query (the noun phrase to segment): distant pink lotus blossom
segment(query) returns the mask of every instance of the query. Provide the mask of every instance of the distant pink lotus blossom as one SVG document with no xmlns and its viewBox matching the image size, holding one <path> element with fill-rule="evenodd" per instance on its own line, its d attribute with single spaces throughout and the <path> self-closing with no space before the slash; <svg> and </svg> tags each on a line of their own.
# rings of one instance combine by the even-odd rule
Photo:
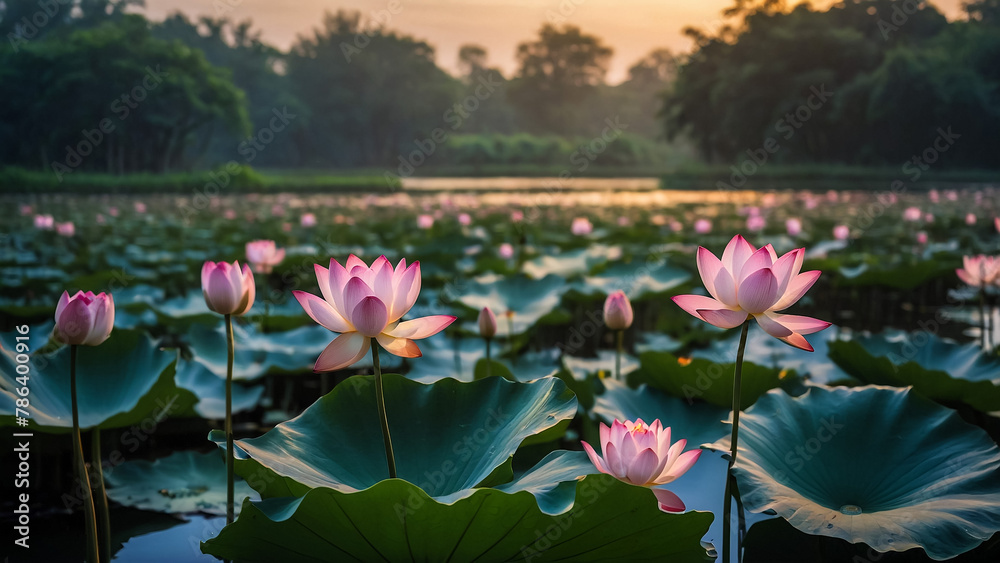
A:
<svg viewBox="0 0 1000 563">
<path fill-rule="evenodd" d="M 669 226 L 672 232 L 679 232 L 683 230 L 683 224 L 676 220 L 671 220 Z M 711 228 L 709 224 L 709 231 L 710 229 Z"/>
<path fill-rule="evenodd" d="M 146 205 L 142 202 L 135 202 L 134 204 L 134 208 L 135 212 L 142 214 L 146 213 L 147 209 Z"/>
<path fill-rule="evenodd" d="M 58 302 L 55 313 L 55 334 L 58 340 L 69 345 L 80 345 L 95 346 L 100 344 L 108 338 L 114 326 L 115 310 L 113 298 L 110 294 L 78 291 L 72 298 L 65 290 Z"/>
<path fill-rule="evenodd" d="M 712 228 L 712 222 L 707 219 L 698 219 L 694 224 L 694 229 L 696 233 L 701 234 L 707 234 L 711 232 Z"/>
<path fill-rule="evenodd" d="M 939 192 L 935 189 L 931 189 L 928 193 L 929 200 L 933 203 L 937 203 L 940 201 Z"/>
<path fill-rule="evenodd" d="M 510 218 L 513 223 L 518 223 L 524 220 L 524 212 L 520 210 L 516 210 L 511 212 Z"/>
<path fill-rule="evenodd" d="M 833 230 L 833 235 L 836 240 L 846 240 L 850 235 L 850 230 L 848 226 L 844 225 L 836 225 Z"/>
<path fill-rule="evenodd" d="M 228 220 L 232 220 L 236 219 L 237 215 L 236 211 L 232 209 L 227 209 L 224 213 L 224 217 Z"/>
<path fill-rule="evenodd" d="M 915 237 L 918 244 L 922 245 L 926 245 L 928 241 L 928 234 L 924 231 L 917 232 Z"/>
<path fill-rule="evenodd" d="M 33 209 L 31 205 L 30 205 L 23 204 L 19 206 L 19 211 L 21 216 L 25 216 L 30 215 L 33 211 Z"/>
<path fill-rule="evenodd" d="M 429 229 L 433 227 L 434 221 L 433 216 L 426 214 L 422 214 L 417 217 L 417 227 L 421 229 Z"/>
<path fill-rule="evenodd" d="M 975 256 L 963 256 L 963 268 L 956 269 L 956 273 L 963 282 L 971 286 L 982 288 L 1000 282 L 1000 256 L 995 257 L 983 255 Z"/>
<path fill-rule="evenodd" d="M 933 223 L 935 218 L 935 216 L 931 213 L 926 213 L 924 216 L 924 222 L 927 223 Z"/>
<path fill-rule="evenodd" d="M 106 224 L 106 219 L 104 215 L 100 213 L 96 215 L 95 219 L 97 224 L 102 225 Z"/>
<path fill-rule="evenodd" d="M 292 291 L 307 314 L 317 323 L 334 332 L 340 333 L 319 356 L 314 367 L 315 372 L 334 371 L 355 364 L 370 350 L 373 337 L 389 354 L 407 358 L 420 357 L 422 352 L 414 341 L 436 334 L 454 322 L 456 317 L 448 315 L 436 315 L 400 322 L 400 318 L 412 308 L 419 294 L 421 283 L 419 261 L 408 266 L 404 257 L 394 269 L 384 255 L 377 258 L 370 267 L 356 255 L 351 255 L 344 266 L 332 258 L 328 269 L 315 264 L 315 271 L 322 298 L 302 291 Z"/>
<path fill-rule="evenodd" d="M 591 234 L 593 230 L 593 226 L 589 219 L 582 217 L 577 217 L 572 221 L 571 230 L 572 234 L 579 236 L 583 236 Z"/>
<path fill-rule="evenodd" d="M 280 217 L 284 215 L 285 211 L 284 205 L 276 204 L 271 205 L 271 215 L 274 217 Z"/>
<path fill-rule="evenodd" d="M 498 248 L 498 254 L 501 258 L 508 259 L 512 258 L 514 254 L 514 250 L 511 244 L 507 243 L 502 243 Z"/>
<path fill-rule="evenodd" d="M 66 222 L 62 223 L 58 223 L 55 225 L 57 233 L 62 236 L 67 237 L 73 237 L 75 234 L 75 226 L 73 222 Z"/>
<path fill-rule="evenodd" d="M 628 218 L 624 216 L 619 216 L 617 219 L 617 225 L 621 227 L 629 226 L 630 222 Z"/>
<path fill-rule="evenodd" d="M 291 232 L 292 228 L 292 224 L 287 222 L 283 222 L 281 227 L 283 232 Z"/>
<path fill-rule="evenodd" d="M 623 290 L 616 290 L 607 296 L 603 310 L 603 320 L 608 329 L 613 330 L 624 330 L 630 327 L 633 321 L 634 317 L 633 309 L 630 301 Z"/>
<path fill-rule="evenodd" d="M 663 428 L 658 418 L 649 426 L 640 419 L 624 422 L 615 419 L 610 428 L 602 422 L 598 433 L 603 456 L 599 455 L 591 445 L 584 441 L 582 445 L 589 459 L 600 472 L 610 475 L 626 483 L 646 487 L 653 487 L 673 482 L 693 467 L 700 457 L 702 450 L 694 449 L 685 452 L 686 439 L 681 439 L 671 444 L 671 427 Z M 682 500 L 669 490 L 652 488 L 662 512 L 683 512 L 686 507 Z"/>
<path fill-rule="evenodd" d="M 766 226 L 766 221 L 764 217 L 759 215 L 752 215 L 747 218 L 746 226 L 748 230 L 756 232 L 763 230 Z"/>
<path fill-rule="evenodd" d="M 826 194 L 826 198 L 829 202 L 834 203 L 838 201 L 839 199 L 839 195 L 837 191 L 833 190 L 829 190 Z"/>
<path fill-rule="evenodd" d="M 33 221 L 35 228 L 43 230 L 51 230 L 54 228 L 55 224 L 53 216 L 48 214 L 40 215 L 35 214 Z"/>
<path fill-rule="evenodd" d="M 958 200 L 958 193 L 954 190 L 949 190 L 945 191 L 945 196 L 948 200 L 953 202 Z"/>
<path fill-rule="evenodd" d="M 995 230 L 996 229 L 1000 234 L 1000 217 L 998 217 L 994 219 Z"/>
<path fill-rule="evenodd" d="M 472 220 L 471 221 L 471 216 L 467 213 L 462 213 L 458 215 L 458 220 L 459 224 L 463 226 L 467 226 L 471 224 Z"/>
<path fill-rule="evenodd" d="M 668 218 L 662 214 L 653 215 L 650 219 L 650 223 L 656 226 L 664 226 L 668 224 Z"/>
<path fill-rule="evenodd" d="M 815 333 L 828 327 L 831 323 L 808 317 L 778 313 L 799 301 L 820 276 L 820 271 L 800 272 L 805 253 L 803 248 L 790 251 L 779 258 L 770 244 L 757 250 L 740 235 L 736 235 L 726 247 L 721 260 L 704 247 L 699 247 L 697 255 L 698 269 L 703 282 L 711 297 L 695 295 L 682 295 L 673 297 L 673 301 L 688 313 L 718 327 L 727 329 L 739 326 L 752 315 L 765 332 L 792 346 L 809 351 L 814 351 L 803 335 Z"/>
<path fill-rule="evenodd" d="M 317 223 L 316 216 L 312 213 L 306 213 L 301 216 L 300 221 L 301 226 L 307 228 L 314 227 Z"/>
<path fill-rule="evenodd" d="M 119 215 L 119 210 L 117 207 L 113 206 L 109 208 L 108 212 L 110 216 L 114 217 L 118 217 Z"/>
<path fill-rule="evenodd" d="M 786 231 L 788 235 L 792 237 L 796 237 L 800 235 L 802 231 L 802 224 L 800 219 L 796 218 L 790 218 L 786 220 Z"/>
<path fill-rule="evenodd" d="M 483 338 L 489 339 L 494 337 L 497 331 L 497 323 L 496 316 L 489 307 L 483 307 L 478 317 L 478 326 L 480 334 Z"/>
<path fill-rule="evenodd" d="M 246 243 L 245 248 L 246 257 L 252 268 L 256 272 L 266 274 L 271 272 L 274 266 L 279 265 L 283 260 L 285 256 L 285 249 L 278 249 L 274 240 L 257 240 Z"/>
<path fill-rule="evenodd" d="M 977 221 L 977 216 L 973 213 L 968 213 L 965 218 L 965 221 L 966 225 L 971 226 L 975 225 Z"/>
<path fill-rule="evenodd" d="M 916 207 L 909 207 L 904 211 L 903 218 L 906 221 L 912 222 L 919 221 L 923 214 L 921 210 Z"/>
</svg>

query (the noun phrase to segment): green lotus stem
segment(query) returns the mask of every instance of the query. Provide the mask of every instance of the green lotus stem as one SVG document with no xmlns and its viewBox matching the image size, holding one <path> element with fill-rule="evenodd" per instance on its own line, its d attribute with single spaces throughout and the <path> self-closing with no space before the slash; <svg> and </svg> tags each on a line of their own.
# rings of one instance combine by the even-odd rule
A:
<svg viewBox="0 0 1000 563">
<path fill-rule="evenodd" d="M 621 369 L 621 360 L 623 353 L 623 344 L 624 330 L 619 330 L 616 335 L 617 341 L 616 359 L 615 370 L 615 380 L 622 380 Z"/>
<path fill-rule="evenodd" d="M 723 526 L 723 563 L 728 563 L 730 559 L 730 549 L 731 523 L 730 518 L 733 496 L 731 481 L 735 478 L 731 473 L 736 461 L 738 446 L 739 415 L 741 407 L 741 384 L 742 366 L 751 316 L 743 324 L 734 372 L 733 403 L 733 428 L 731 436 L 731 455 L 727 471 L 725 490 Z"/>
<path fill-rule="evenodd" d="M 376 339 L 372 338 L 371 346 L 376 390 L 376 399 L 378 414 L 380 421 L 389 475 L 389 478 L 396 478 L 396 469 L 394 456 L 385 408 L 383 387 L 378 350 L 378 344 Z"/>
<path fill-rule="evenodd" d="M 234 519 L 234 440 L 232 420 L 232 386 L 235 346 L 231 314 L 226 314 L 225 318 L 228 354 L 227 358 L 226 399 L 225 430 L 226 438 L 227 498 L 227 525 L 233 523 Z"/>
<path fill-rule="evenodd" d="M 988 319 L 988 312 L 986 302 L 986 296 L 985 287 L 982 287 L 979 293 L 980 301 L 981 325 L 981 341 L 983 349 L 987 351 L 990 351 Z"/>
<path fill-rule="evenodd" d="M 70 345 L 70 351 L 71 401 L 73 430 L 72 434 L 75 475 L 83 491 L 83 506 L 87 539 L 86 558 L 88 563 L 99 563 L 96 517 L 90 482 L 84 458 L 79 422 L 76 381 L 77 345 Z"/>
<path fill-rule="evenodd" d="M 485 339 L 486 351 L 486 358 L 487 362 L 486 367 L 486 376 L 488 379 L 491 375 L 491 341 L 490 337 Z"/>
<path fill-rule="evenodd" d="M 111 537 L 110 516 L 103 475 L 100 429 L 96 427 L 91 430 L 92 460 L 92 466 L 95 475 L 93 496 L 97 511 L 98 526 L 101 537 L 100 549 L 103 556 L 101 560 L 105 562 L 111 561 Z"/>
</svg>

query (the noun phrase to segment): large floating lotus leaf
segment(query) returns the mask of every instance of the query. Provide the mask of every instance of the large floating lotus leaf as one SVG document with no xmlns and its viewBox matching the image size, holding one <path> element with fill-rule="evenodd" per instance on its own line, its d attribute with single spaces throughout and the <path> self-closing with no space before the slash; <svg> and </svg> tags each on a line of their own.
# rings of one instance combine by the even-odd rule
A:
<svg viewBox="0 0 1000 563">
<path fill-rule="evenodd" d="M 515 383 L 497 377 L 466 383 L 447 378 L 426 386 L 395 374 L 383 375 L 386 409 L 399 477 L 418 485 L 433 497 L 455 494 L 475 487 L 508 462 L 521 442 L 574 416 L 577 408 L 576 399 L 559 379 L 547 378 L 527 383 Z M 315 402 L 296 418 L 278 425 L 261 437 L 237 441 L 237 469 L 243 476 L 254 475 L 260 466 L 284 478 L 257 489 L 266 497 L 291 493 L 298 495 L 313 487 L 326 487 L 348 492 L 365 489 L 388 477 L 380 425 L 376 412 L 373 376 L 355 376 Z M 425 419 L 427 424 L 413 423 Z"/>
<path fill-rule="evenodd" d="M 214 373 L 197 361 L 178 359 L 175 380 L 177 386 L 192 391 L 198 398 L 198 402 L 195 406 L 195 412 L 201 417 L 211 419 L 225 419 L 225 379 Z M 232 395 L 232 412 L 237 413 L 254 409 L 257 405 L 265 389 L 263 385 L 252 385 L 248 386 L 237 382 L 233 384 Z"/>
<path fill-rule="evenodd" d="M 809 341 L 815 351 L 810 352 L 790 346 L 776 339 L 757 327 L 751 327 L 748 336 L 744 359 L 749 362 L 779 370 L 793 370 L 800 375 L 808 374 L 810 381 L 821 384 L 851 380 L 851 376 L 845 372 L 827 356 L 829 343 L 838 340 L 838 327 L 832 327 L 813 335 L 809 335 Z M 732 362 L 739 344 L 740 331 L 733 331 L 725 340 L 714 341 L 708 348 L 695 350 L 691 356 L 718 362 Z"/>
<path fill-rule="evenodd" d="M 932 259 L 918 261 L 899 264 L 887 264 L 880 262 L 873 265 L 863 264 L 856 268 L 843 267 L 838 271 L 845 285 L 860 286 L 881 286 L 905 290 L 913 289 L 934 278 L 946 275 L 953 275 L 954 269 L 954 264 Z"/>
<path fill-rule="evenodd" d="M 734 363 L 717 363 L 701 358 L 680 358 L 668 352 L 645 352 L 640 355 L 640 368 L 627 376 L 631 385 L 647 383 L 652 387 L 663 390 L 675 396 L 688 400 L 702 400 L 718 406 L 731 407 L 733 394 Z M 792 375 L 779 369 L 765 367 L 746 361 L 743 365 L 741 399 L 741 408 L 747 408 L 768 390 L 790 382 Z"/>
<path fill-rule="evenodd" d="M 616 246 L 607 246 L 598 244 L 579 249 L 545 254 L 525 262 L 522 268 L 524 273 L 535 279 L 541 279 L 549 275 L 555 275 L 567 278 L 582 274 L 586 274 L 592 267 L 615 257 L 621 256 L 621 248 Z"/>
<path fill-rule="evenodd" d="M 509 310 L 514 311 L 513 324 L 513 334 L 519 334 L 530 328 L 540 319 L 554 310 L 558 305 L 563 294 L 569 287 L 560 276 L 550 275 L 536 281 L 522 275 L 508 277 L 484 276 L 466 284 L 465 290 L 458 298 L 461 303 L 477 311 L 484 307 L 490 307 L 498 317 L 498 334 L 502 336 L 510 334 L 510 325 L 505 313 Z"/>
<path fill-rule="evenodd" d="M 607 379 L 604 382 L 605 392 L 597 397 L 592 411 L 609 425 L 616 419 L 624 421 L 640 418 L 649 423 L 658 418 L 664 427 L 672 427 L 672 440 L 683 438 L 687 440 L 689 447 L 697 447 L 702 444 L 716 442 L 732 429 L 722 421 L 729 417 L 729 409 L 715 406 L 701 402 L 689 403 L 683 399 L 670 395 L 642 384 L 638 389 L 633 389 L 618 381 Z"/>
<path fill-rule="evenodd" d="M 444 378 L 451 378 L 463 381 L 473 381 L 476 362 L 485 357 L 485 344 L 482 339 L 473 337 L 453 338 L 439 334 L 417 342 L 422 354 L 420 358 L 409 361 L 410 369 L 406 373 L 408 378 L 424 383 L 432 383 Z M 380 357 L 380 363 L 391 359 L 390 355 L 383 353 Z"/>
<path fill-rule="evenodd" d="M 269 373 L 311 373 L 317 357 L 337 335 L 317 324 L 306 326 L 282 333 L 259 333 L 251 326 L 234 322 L 235 354 L 233 378 L 238 379 L 254 379 Z M 225 377 L 227 369 L 227 346 L 224 323 L 220 323 L 214 328 L 198 324 L 193 325 L 188 337 L 192 351 L 198 361 L 220 377 Z"/>
<path fill-rule="evenodd" d="M 189 415 L 197 399 L 190 391 L 176 387 L 174 383 L 174 368 L 175 352 L 160 350 L 146 334 L 138 331 L 114 330 L 108 340 L 96 347 L 82 346 L 78 349 L 77 384 L 80 424 L 83 429 L 98 427 L 104 429 L 126 427 L 150 418 L 158 420 L 170 416 Z M 31 428 L 52 432 L 69 431 L 72 427 L 70 384 L 70 348 L 65 346 L 50 354 L 33 356 L 31 361 L 29 407 Z M 15 355 L 5 346 L 0 358 L 0 426 L 14 425 L 16 390 L 23 386 L 17 381 Z M 48 336 L 32 333 L 31 348 L 37 350 Z"/>
<path fill-rule="evenodd" d="M 617 290 L 622 290 L 634 300 L 640 299 L 648 295 L 664 293 L 673 289 L 688 281 L 691 277 L 690 273 L 683 269 L 672 266 L 664 261 L 651 262 L 638 261 L 631 263 L 618 263 L 592 276 L 585 277 L 581 289 L 584 293 L 597 293 L 608 294 Z"/>
<path fill-rule="evenodd" d="M 772 510 L 803 532 L 840 538 L 853 543 L 864 543 L 879 551 L 903 551 L 917 547 L 923 548 L 931 558 L 942 561 L 974 548 L 1000 529 L 1000 450 L 984 431 L 963 421 L 956 412 L 940 406 L 906 389 L 869 386 L 854 389 L 813 387 L 798 399 L 776 390 L 760 398 L 741 418 L 739 457 L 734 469 L 746 509 L 755 512 Z M 712 447 L 724 450 L 730 448 L 726 437 Z"/>
<path fill-rule="evenodd" d="M 202 546 L 204 551 L 222 558 L 251 561 L 278 561 L 295 552 L 296 561 L 486 561 L 710 561 L 700 542 L 714 517 L 707 512 L 661 513 L 651 490 L 626 484 L 605 475 L 592 475 L 574 482 L 572 509 L 557 515 L 548 515 L 529 489 L 537 476 L 525 475 L 529 488 L 514 484 L 505 490 L 484 488 L 453 502 L 440 502 L 409 482 L 396 479 L 382 481 L 361 492 L 349 493 L 324 488 L 312 489 L 300 498 L 280 497 L 256 503 L 245 502 L 240 518 Z M 543 508 L 552 504 L 542 499 Z"/>
<path fill-rule="evenodd" d="M 867 383 L 897 386 L 913 386 L 916 391 L 937 401 L 961 401 L 981 411 L 990 412 L 1000 410 L 1000 359 L 987 357 L 976 344 L 961 345 L 926 332 L 912 333 L 894 332 L 868 337 L 859 337 L 851 341 L 830 342 L 829 357 L 848 373 Z"/>
<path fill-rule="evenodd" d="M 166 457 L 151 462 L 145 460 L 127 461 L 105 472 L 108 497 L 120 504 L 146 510 L 180 514 L 198 512 L 224 515 L 226 511 L 226 466 L 224 456 L 218 451 L 203 453 L 188 451 L 178 451 Z M 256 500 L 260 497 L 241 479 L 236 479 L 234 486 L 237 505 L 246 497 Z"/>
</svg>

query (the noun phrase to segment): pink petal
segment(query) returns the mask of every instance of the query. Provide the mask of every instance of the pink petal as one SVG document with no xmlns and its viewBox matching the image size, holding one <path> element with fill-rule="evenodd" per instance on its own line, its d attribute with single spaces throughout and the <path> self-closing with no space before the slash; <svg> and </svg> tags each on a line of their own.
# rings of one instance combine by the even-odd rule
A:
<svg viewBox="0 0 1000 563">
<path fill-rule="evenodd" d="M 209 275 L 216 267 L 216 263 L 211 261 L 206 261 L 203 265 L 201 274 L 201 278 L 202 286 L 203 290 L 207 290 L 208 284 Z"/>
<path fill-rule="evenodd" d="M 348 272 L 340 263 L 331 258 L 329 270 L 329 288 L 330 296 L 328 300 L 335 309 L 339 313 L 346 318 L 350 311 L 344 304 L 344 291 L 348 282 L 351 278 Z M 322 282 L 317 274 L 318 282 Z"/>
<path fill-rule="evenodd" d="M 980 280 L 976 277 L 970 274 L 967 270 L 963 269 L 957 269 L 956 272 L 961 281 L 971 286 L 976 286 L 980 285 Z"/>
<path fill-rule="evenodd" d="M 683 512 L 686 508 L 684 503 L 677 495 L 666 489 L 653 488 L 652 490 L 658 502 L 660 510 L 666 512 Z"/>
<path fill-rule="evenodd" d="M 684 310 L 693 316 L 703 319 L 702 315 L 697 311 L 702 310 L 708 310 L 729 309 L 725 304 L 710 297 L 695 295 L 679 295 L 672 297 L 673 301 Z"/>
<path fill-rule="evenodd" d="M 725 268 L 736 278 L 747 259 L 754 253 L 756 249 L 740 235 L 735 235 L 728 244 L 723 253 L 721 260 Z"/>
<path fill-rule="evenodd" d="M 360 333 L 367 337 L 371 338 L 380 334 L 386 327 L 388 315 L 386 305 L 374 295 L 370 295 L 361 299 L 360 301 L 351 313 L 350 322 Z"/>
<path fill-rule="evenodd" d="M 770 268 L 763 268 L 752 273 L 741 282 L 738 291 L 739 306 L 746 311 L 755 314 L 768 310 L 775 302 L 777 298 L 778 283 Z"/>
<path fill-rule="evenodd" d="M 764 247 L 768 252 L 771 259 L 772 264 L 779 259 L 772 245 L 769 243 Z"/>
<path fill-rule="evenodd" d="M 303 291 L 293 290 L 293 294 L 307 314 L 316 322 L 322 326 L 332 331 L 341 333 L 348 332 L 355 330 L 328 302 L 312 294 Z"/>
<path fill-rule="evenodd" d="M 626 475 L 628 482 L 637 485 L 646 485 L 652 478 L 654 472 L 660 461 L 655 452 L 651 449 L 647 448 L 639 452 L 629 463 Z"/>
<path fill-rule="evenodd" d="M 755 252 L 749 257 L 736 277 L 738 285 L 742 284 L 749 276 L 755 272 L 765 268 L 770 268 L 774 265 L 767 247 L 762 247 Z"/>
<path fill-rule="evenodd" d="M 390 310 L 390 314 L 389 318 L 390 322 L 397 320 L 405 314 L 412 306 L 412 302 L 408 304 L 409 294 L 415 284 L 419 293 L 420 281 L 418 264 L 414 263 L 401 274 L 393 289 L 393 300 Z"/>
<path fill-rule="evenodd" d="M 791 335 L 793 331 L 775 320 L 770 315 L 764 314 L 754 316 L 758 323 L 765 332 L 770 335 L 777 338 L 783 338 Z"/>
<path fill-rule="evenodd" d="M 379 334 L 376 338 L 380 345 L 388 352 L 396 356 L 407 358 L 412 358 L 421 357 L 422 353 L 417 345 L 413 340 L 406 338 L 396 338 L 383 334 Z"/>
<path fill-rule="evenodd" d="M 602 422 L 599 428 L 599 437 L 600 441 L 599 444 L 601 447 L 603 452 L 605 445 L 608 441 L 610 436 L 610 429 L 607 425 Z"/>
<path fill-rule="evenodd" d="M 448 315 L 434 315 L 415 319 L 399 323 L 395 328 L 386 332 L 391 336 L 400 338 L 421 339 L 426 338 L 439 332 L 454 322 L 458 318 Z"/>
<path fill-rule="evenodd" d="M 236 311 L 234 311 L 234 315 L 245 315 L 252 307 L 255 300 L 256 291 L 255 282 L 251 268 L 246 264 L 244 264 L 242 274 L 242 287 L 243 291 L 241 299 Z"/>
<path fill-rule="evenodd" d="M 64 308 L 56 323 L 56 327 L 60 337 L 66 344 L 77 345 L 84 344 L 89 336 L 94 325 L 94 315 L 87 303 L 82 299 L 73 298 Z"/>
<path fill-rule="evenodd" d="M 680 454 L 674 462 L 667 467 L 666 471 L 656 480 L 657 484 L 664 484 L 678 478 L 688 471 L 698 460 L 702 452 L 700 449 L 695 449 Z"/>
<path fill-rule="evenodd" d="M 230 269 L 225 267 L 216 267 L 209 275 L 208 284 L 205 290 L 207 304 L 212 311 L 225 315 L 234 313 L 242 297 L 242 287 L 234 287 L 231 276 L 229 274 Z M 242 285 L 241 278 L 238 284 Z"/>
<path fill-rule="evenodd" d="M 831 325 L 831 323 L 810 317 L 795 315 L 785 315 L 769 312 L 767 316 L 788 328 L 792 331 L 801 334 L 811 334 L 825 329 Z"/>
<path fill-rule="evenodd" d="M 354 254 L 351 254 L 346 262 L 345 268 L 348 272 L 352 271 L 355 267 L 360 266 L 369 269 L 366 263 Z"/>
<path fill-rule="evenodd" d="M 616 445 L 616 447 L 620 447 L 621 443 L 628 431 L 625 423 L 616 419 L 612 424 L 609 435 L 608 442 Z"/>
<path fill-rule="evenodd" d="M 353 317 L 353 312 L 363 298 L 375 295 L 373 291 L 360 277 L 351 277 L 344 288 L 343 295 L 344 317 L 351 321 Z"/>
<path fill-rule="evenodd" d="M 315 372 L 335 371 L 352 365 L 361 359 L 370 349 L 370 339 L 357 332 L 349 332 L 340 335 L 329 344 L 320 355 L 314 367 Z"/>
<path fill-rule="evenodd" d="M 597 454 L 591 445 L 584 441 L 580 441 L 583 447 L 590 460 L 599 471 L 606 474 L 609 472 L 605 466 L 603 460 Z"/>
<path fill-rule="evenodd" d="M 113 329 L 115 312 L 113 298 L 110 294 L 100 293 L 90 307 L 94 317 L 93 326 L 83 344 L 88 345 L 95 346 L 107 339 Z"/>
<path fill-rule="evenodd" d="M 703 247 L 699 247 L 697 253 L 696 261 L 700 276 L 705 287 L 711 296 L 718 300 L 722 300 L 716 292 L 715 281 L 720 271 L 724 270 L 722 263 L 716 256 L 707 249 Z"/>
<path fill-rule="evenodd" d="M 67 291 L 64 290 L 57 304 L 54 318 L 58 321 L 59 318 L 62 312 L 70 301 L 70 297 Z M 206 265 L 210 263 L 206 263 Z"/>
<path fill-rule="evenodd" d="M 376 260 L 377 265 L 372 268 L 378 267 L 373 278 L 372 288 L 378 298 L 390 308 L 394 299 L 394 293 L 392 281 L 393 273 L 391 266 L 383 255 L 380 260 Z"/>
<path fill-rule="evenodd" d="M 332 305 L 334 303 L 333 296 L 330 285 L 330 271 L 319 264 L 314 264 L 314 269 L 318 285 L 323 299 Z"/>
<path fill-rule="evenodd" d="M 737 287 L 735 279 L 729 271 L 723 268 L 718 273 L 714 282 L 715 288 L 719 301 L 729 308 L 738 308 Z"/>
<path fill-rule="evenodd" d="M 777 301 L 771 308 L 771 310 L 780 311 L 796 303 L 814 284 L 821 274 L 819 270 L 815 270 L 799 274 L 792 279 L 783 293 Z"/>
<path fill-rule="evenodd" d="M 604 450 L 606 466 L 610 474 L 618 478 L 623 478 L 626 474 L 625 468 L 618 450 L 614 443 L 609 442 Z"/>
<path fill-rule="evenodd" d="M 701 309 L 697 311 L 702 318 L 707 322 L 720 328 L 727 329 L 739 326 L 745 321 L 748 315 L 746 311 L 739 310 L 719 309 L 715 310 L 707 309 Z"/>
</svg>

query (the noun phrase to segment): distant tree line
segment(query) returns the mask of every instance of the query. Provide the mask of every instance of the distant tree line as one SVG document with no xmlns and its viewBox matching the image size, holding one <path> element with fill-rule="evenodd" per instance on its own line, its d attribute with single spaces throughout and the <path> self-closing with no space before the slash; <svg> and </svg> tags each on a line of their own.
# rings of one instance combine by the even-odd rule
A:
<svg viewBox="0 0 1000 563">
<path fill-rule="evenodd" d="M 815 162 L 866 165 L 900 165 L 945 139 L 955 145 L 935 165 L 1000 168 L 1000 1 L 986 0 L 965 4 L 967 20 L 949 22 L 931 3 L 914 0 L 847 0 L 821 12 L 802 4 L 787 12 L 780 0 L 741 0 L 727 12 L 731 22 L 712 33 L 694 29 L 686 30 L 698 47 L 679 67 L 677 78 L 663 98 L 664 127 L 669 137 L 688 136 L 705 160 L 729 162 L 754 158 L 796 163 Z"/>
</svg>

